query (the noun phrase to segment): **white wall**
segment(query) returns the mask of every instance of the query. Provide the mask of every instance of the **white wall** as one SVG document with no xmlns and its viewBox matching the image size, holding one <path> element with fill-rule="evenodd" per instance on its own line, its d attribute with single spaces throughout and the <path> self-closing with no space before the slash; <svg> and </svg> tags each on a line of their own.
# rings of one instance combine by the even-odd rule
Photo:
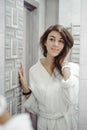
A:
<svg viewBox="0 0 87 130">
<path fill-rule="evenodd" d="M 68 1 L 64 0 L 59 0 L 59 23 L 62 25 L 66 26 L 70 26 L 71 24 L 80 25 L 80 0 L 66 0 Z"/>
<path fill-rule="evenodd" d="M 87 8 L 87 0 L 81 0 L 81 35 L 80 50 L 80 90 L 79 99 L 80 97 L 79 102 L 79 130 L 87 130 L 87 14 L 86 16 Z"/>
<path fill-rule="evenodd" d="M 59 24 L 63 25 L 64 26 L 70 26 L 71 22 L 71 15 L 72 11 L 71 8 L 72 6 L 71 1 L 73 0 L 67 0 L 67 3 L 66 0 L 59 0 Z"/>
<path fill-rule="evenodd" d="M 80 6 L 81 8 L 80 0 L 72 0 L 72 24 L 75 25 L 80 25 L 80 21 L 81 23 L 80 18 L 80 12 L 81 14 Z"/>
</svg>

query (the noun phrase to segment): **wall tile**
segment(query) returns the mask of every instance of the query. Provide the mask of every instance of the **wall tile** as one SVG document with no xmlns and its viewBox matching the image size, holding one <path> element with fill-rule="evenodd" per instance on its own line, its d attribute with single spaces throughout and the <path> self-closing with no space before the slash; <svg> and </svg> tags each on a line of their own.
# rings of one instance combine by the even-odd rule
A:
<svg viewBox="0 0 87 130">
<path fill-rule="evenodd" d="M 79 97 L 79 123 L 82 124 L 87 124 L 87 113 L 86 115 L 87 107 L 87 80 L 80 80 L 80 84 Z"/>
<path fill-rule="evenodd" d="M 87 1 L 85 0 L 81 0 L 81 11 L 80 9 L 81 15 L 81 30 L 82 32 L 86 32 L 87 34 L 87 28 L 86 30 L 87 24 L 87 18 L 86 14 L 87 10 Z"/>
</svg>

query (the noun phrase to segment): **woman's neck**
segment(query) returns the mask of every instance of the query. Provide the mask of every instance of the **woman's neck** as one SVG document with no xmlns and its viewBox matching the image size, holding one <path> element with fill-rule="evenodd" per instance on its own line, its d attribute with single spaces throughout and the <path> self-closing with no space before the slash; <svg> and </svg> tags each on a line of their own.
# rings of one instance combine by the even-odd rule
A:
<svg viewBox="0 0 87 130">
<path fill-rule="evenodd" d="M 48 56 L 45 58 L 45 63 L 52 71 L 54 68 L 54 58 L 50 56 L 46 55 Z"/>
<path fill-rule="evenodd" d="M 44 67 L 51 76 L 53 72 L 55 67 L 54 64 L 54 58 L 53 58 L 49 56 L 47 56 L 47 57 L 41 60 L 41 62 Z"/>
</svg>

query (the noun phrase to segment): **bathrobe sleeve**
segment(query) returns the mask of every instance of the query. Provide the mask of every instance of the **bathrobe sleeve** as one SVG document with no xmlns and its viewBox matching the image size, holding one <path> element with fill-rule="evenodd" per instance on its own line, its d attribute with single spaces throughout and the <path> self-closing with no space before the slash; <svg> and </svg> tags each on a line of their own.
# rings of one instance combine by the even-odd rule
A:
<svg viewBox="0 0 87 130">
<path fill-rule="evenodd" d="M 34 114 L 38 114 L 39 109 L 38 106 L 38 102 L 36 97 L 37 93 L 37 89 L 36 84 L 34 80 L 33 76 L 35 73 L 34 74 L 30 68 L 29 73 L 29 86 L 32 92 L 29 98 L 25 101 L 24 106 L 27 111 Z"/>
<path fill-rule="evenodd" d="M 67 115 L 69 122 L 70 125 L 73 130 L 77 130 L 78 118 L 78 108 L 79 110 L 78 106 L 78 102 L 79 88 L 79 65 L 75 63 L 69 63 L 69 66 L 68 66 L 70 69 L 71 74 L 69 78 L 69 79 L 66 80 L 66 82 L 63 78 L 62 81 L 62 90 L 64 91 L 62 91 L 64 98 L 68 105 L 68 111 Z"/>
<path fill-rule="evenodd" d="M 79 85 L 79 65 L 75 63 L 69 63 L 69 65 L 68 65 L 70 69 L 71 74 L 69 78 L 69 79 L 66 80 L 66 82 L 63 78 L 62 81 L 62 86 L 64 94 L 68 102 L 72 104 L 77 104 L 78 103 L 78 99 Z"/>
</svg>

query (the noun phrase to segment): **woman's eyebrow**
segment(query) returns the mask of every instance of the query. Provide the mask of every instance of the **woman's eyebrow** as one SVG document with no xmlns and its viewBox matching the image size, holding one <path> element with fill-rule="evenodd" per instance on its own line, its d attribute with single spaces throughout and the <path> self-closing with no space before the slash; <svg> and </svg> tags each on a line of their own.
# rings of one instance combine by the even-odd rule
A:
<svg viewBox="0 0 87 130">
<path fill-rule="evenodd" d="M 51 35 L 49 35 L 49 37 L 56 38 L 55 36 Z M 64 40 L 62 37 L 59 37 L 59 39 Z"/>
<path fill-rule="evenodd" d="M 62 37 L 58 38 L 63 40 L 63 38 Z"/>
<path fill-rule="evenodd" d="M 52 35 L 48 36 L 51 37 L 56 38 L 56 37 Z"/>
</svg>

